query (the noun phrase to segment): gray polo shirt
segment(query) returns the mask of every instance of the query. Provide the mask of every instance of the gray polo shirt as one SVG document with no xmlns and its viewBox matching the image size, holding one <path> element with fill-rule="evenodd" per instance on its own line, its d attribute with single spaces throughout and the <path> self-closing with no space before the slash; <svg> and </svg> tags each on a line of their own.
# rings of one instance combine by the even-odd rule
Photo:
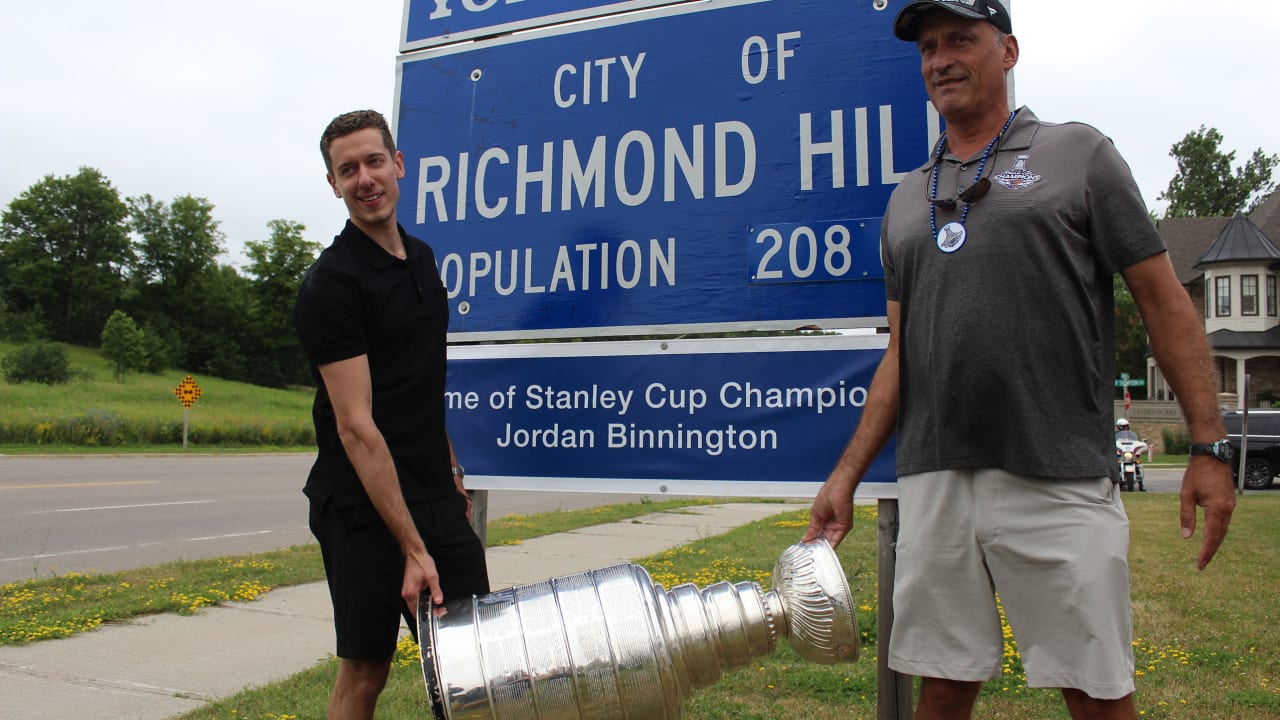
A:
<svg viewBox="0 0 1280 720">
<path fill-rule="evenodd" d="M 1150 220 L 1130 170 L 1109 139 L 1088 125 L 1042 123 L 1025 107 L 1020 109 L 983 174 L 993 182 L 989 193 L 970 207 L 962 243 L 951 233 L 939 241 L 930 228 L 929 184 L 933 160 L 908 175 L 890 197 L 881 232 L 887 299 L 900 302 L 900 400 L 897 433 L 897 470 L 900 475 L 947 469 L 994 467 L 1025 475 L 1062 478 L 1106 476 L 1114 464 L 1112 429 L 1114 350 L 1113 273 L 1166 249 Z M 969 159 L 944 154 L 939 167 L 937 198 L 953 198 L 973 181 L 981 152 Z M 963 201 L 952 210 L 936 209 L 937 228 L 961 219 Z"/>
</svg>

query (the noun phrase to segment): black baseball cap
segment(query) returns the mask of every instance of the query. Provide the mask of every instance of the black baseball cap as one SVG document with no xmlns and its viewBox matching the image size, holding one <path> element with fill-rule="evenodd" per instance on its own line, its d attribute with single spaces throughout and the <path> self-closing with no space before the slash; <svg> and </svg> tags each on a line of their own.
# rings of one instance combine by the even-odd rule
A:
<svg viewBox="0 0 1280 720">
<path fill-rule="evenodd" d="M 894 34 L 898 39 L 913 42 L 917 40 L 917 27 L 924 14 L 935 9 L 944 9 L 962 17 L 977 20 L 986 20 L 1006 34 L 1012 33 L 1010 17 L 1007 8 L 998 0 L 914 0 L 909 2 L 899 11 L 894 23 Z"/>
</svg>

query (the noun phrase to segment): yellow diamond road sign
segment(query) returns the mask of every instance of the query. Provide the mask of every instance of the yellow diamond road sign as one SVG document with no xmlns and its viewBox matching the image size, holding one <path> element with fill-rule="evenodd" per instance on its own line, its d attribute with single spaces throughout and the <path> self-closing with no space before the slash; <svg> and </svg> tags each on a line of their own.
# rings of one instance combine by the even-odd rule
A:
<svg viewBox="0 0 1280 720">
<path fill-rule="evenodd" d="M 175 388 L 174 393 L 185 408 L 189 408 L 202 396 L 202 391 L 191 376 L 189 375 Z"/>
</svg>

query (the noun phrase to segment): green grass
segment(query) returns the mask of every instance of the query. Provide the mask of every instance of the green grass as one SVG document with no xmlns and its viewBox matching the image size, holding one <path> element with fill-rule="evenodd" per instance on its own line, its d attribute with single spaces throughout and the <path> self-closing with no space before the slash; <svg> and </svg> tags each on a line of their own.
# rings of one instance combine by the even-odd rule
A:
<svg viewBox="0 0 1280 720">
<path fill-rule="evenodd" d="M 0 384 L 0 453 L 43 452 L 61 448 L 128 448 L 132 452 L 157 448 L 181 448 L 184 410 L 173 391 L 188 373 L 177 369 L 156 375 L 132 373 L 116 383 L 109 363 L 95 349 L 67 346 L 77 380 L 52 386 L 35 383 Z M 193 376 L 203 393 L 189 411 L 188 444 L 191 448 L 215 446 L 305 448 L 315 442 L 310 413 L 313 391 L 297 389 L 271 389 L 209 377 Z M 0 343 L 0 357 L 16 349 L 18 345 Z"/>
<path fill-rule="evenodd" d="M 1280 718 L 1280 607 L 1275 594 L 1280 585 L 1280 494 L 1249 494 L 1241 499 L 1225 545 L 1206 572 L 1193 568 L 1199 540 L 1183 541 L 1178 534 L 1177 496 L 1158 494 L 1124 496 L 1132 527 L 1131 549 L 1139 711 L 1144 718 L 1229 719 Z M 863 638 L 863 657 L 852 665 L 822 666 L 806 663 L 787 647 L 724 675 L 710 687 L 694 691 L 683 716 L 692 720 L 854 720 L 875 718 L 876 564 L 875 509 L 858 508 L 854 529 L 838 553 L 849 580 Z M 798 538 L 807 522 L 806 512 L 792 512 L 640 560 L 657 582 L 669 587 L 685 582 L 755 581 L 767 586 L 771 568 L 783 549 Z M 222 699 L 183 716 L 184 720 L 282 720 L 323 716 L 336 665 L 331 659 L 289 679 Z M 1027 690 L 1012 640 L 1005 674 L 985 686 L 974 715 L 981 718 L 1054 719 L 1067 717 L 1057 690 Z M 605 522 L 686 503 L 670 502 L 509 518 L 489 524 L 490 544 L 515 541 L 555 518 L 556 524 Z M 379 717 L 428 717 L 415 648 L 406 643 L 399 649 L 388 688 L 380 702 Z"/>
<path fill-rule="evenodd" d="M 144 615 L 168 612 L 191 614 L 203 607 L 229 601 L 250 602 L 273 588 L 324 579 L 324 571 L 318 548 L 315 544 L 242 557 L 228 557 L 209 560 L 173 562 L 149 568 L 106 574 L 71 573 L 55 577 L 0 585 L 0 645 L 24 644 L 35 641 L 61 638 L 93 630 L 104 624 L 124 621 Z"/>
</svg>

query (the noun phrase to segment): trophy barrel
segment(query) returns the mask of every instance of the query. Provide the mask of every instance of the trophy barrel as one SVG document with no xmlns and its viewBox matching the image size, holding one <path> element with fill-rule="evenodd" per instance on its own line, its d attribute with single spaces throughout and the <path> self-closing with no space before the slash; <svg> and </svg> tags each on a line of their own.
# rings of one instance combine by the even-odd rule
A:
<svg viewBox="0 0 1280 720">
<path fill-rule="evenodd" d="M 644 569 L 628 563 L 445 603 L 444 614 L 438 617 L 428 601 L 419 600 L 419 624 L 423 669 L 434 716 L 440 720 L 603 720 L 631 718 L 676 719 L 689 690 L 681 692 L 675 666 L 664 630 L 672 625 L 667 606 Z"/>
<path fill-rule="evenodd" d="M 779 633 L 806 659 L 828 663 L 856 659 L 859 639 L 844 576 L 830 546 L 823 541 L 790 547 L 774 570 L 774 589 L 765 594 L 755 582 L 719 582 L 702 589 L 686 583 L 665 592 L 639 565 L 624 564 L 510 588 L 483 596 L 454 600 L 436 609 L 424 594 L 419 600 L 418 621 L 422 666 L 433 717 L 437 720 L 677 720 L 693 688 L 711 686 L 725 671 L 738 669 L 774 651 Z"/>
</svg>

